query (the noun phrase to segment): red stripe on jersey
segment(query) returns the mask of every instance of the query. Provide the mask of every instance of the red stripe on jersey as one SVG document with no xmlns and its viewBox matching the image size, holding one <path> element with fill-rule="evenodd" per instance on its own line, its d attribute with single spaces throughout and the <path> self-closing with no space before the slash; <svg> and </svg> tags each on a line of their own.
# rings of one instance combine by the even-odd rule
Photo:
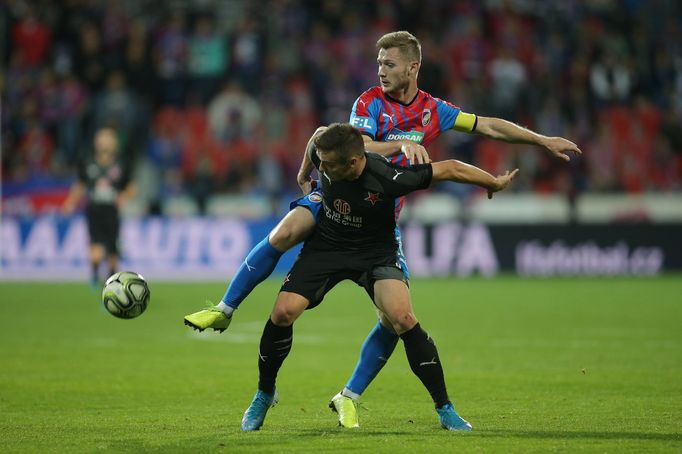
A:
<svg viewBox="0 0 682 454">
<path fill-rule="evenodd" d="M 385 141 L 386 135 L 394 129 L 407 133 L 412 132 L 423 132 L 422 145 L 427 146 L 441 134 L 440 128 L 441 124 L 437 107 L 437 99 L 420 89 L 414 99 L 408 106 L 386 96 L 380 87 L 373 87 L 362 94 L 358 100 L 356 111 L 357 116 L 370 116 L 368 106 L 377 99 L 381 102 L 381 114 L 376 118 L 377 130 L 376 140 Z M 423 124 L 426 115 L 430 116 L 427 125 Z M 425 113 L 428 108 L 429 113 Z"/>
</svg>

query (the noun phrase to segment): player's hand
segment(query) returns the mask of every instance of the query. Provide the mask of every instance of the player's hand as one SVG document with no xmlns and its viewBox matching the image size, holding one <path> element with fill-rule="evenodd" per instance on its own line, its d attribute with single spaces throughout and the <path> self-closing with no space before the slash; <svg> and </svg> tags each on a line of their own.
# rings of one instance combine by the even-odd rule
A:
<svg viewBox="0 0 682 454">
<path fill-rule="evenodd" d="M 582 152 L 575 143 L 561 137 L 548 137 L 544 144 L 543 144 L 551 155 L 566 162 L 571 161 L 568 153 L 572 153 L 575 155 L 581 155 Z"/>
<path fill-rule="evenodd" d="M 304 196 L 309 194 L 312 192 L 313 188 L 312 184 L 313 180 L 310 178 L 306 179 L 297 179 L 297 182 Z"/>
<path fill-rule="evenodd" d="M 419 164 L 430 163 L 431 161 L 427 151 L 423 146 L 410 141 L 402 141 L 401 147 L 401 151 L 407 158 L 411 164 Z"/>
<path fill-rule="evenodd" d="M 488 199 L 492 199 L 494 193 L 501 191 L 507 188 L 512 181 L 516 174 L 518 173 L 519 169 L 517 168 L 511 172 L 507 170 L 504 175 L 496 176 L 496 184 L 494 188 L 488 188 Z"/>
</svg>

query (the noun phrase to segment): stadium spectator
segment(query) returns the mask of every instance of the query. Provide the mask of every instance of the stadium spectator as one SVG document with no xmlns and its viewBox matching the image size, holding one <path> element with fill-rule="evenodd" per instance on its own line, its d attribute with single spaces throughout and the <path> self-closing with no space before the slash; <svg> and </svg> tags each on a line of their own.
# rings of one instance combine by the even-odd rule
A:
<svg viewBox="0 0 682 454">
<path fill-rule="evenodd" d="M 101 43 L 101 36 L 95 24 L 90 22 L 86 22 L 80 27 L 79 32 L 80 39 L 78 50 L 74 59 L 75 64 L 74 69 L 79 78 L 86 86 L 92 96 L 96 96 L 103 87 L 107 73 L 111 66 L 107 53 L 103 49 Z"/>
<path fill-rule="evenodd" d="M 28 4 L 23 16 L 14 26 L 12 30 L 12 43 L 15 50 L 21 57 L 23 62 L 29 67 L 34 68 L 39 67 L 45 63 L 52 43 L 51 35 L 48 25 L 37 16 L 34 5 Z"/>
<path fill-rule="evenodd" d="M 30 117 L 27 121 L 26 130 L 24 134 L 20 137 L 18 147 L 18 155 L 19 157 L 17 170 L 19 175 L 32 176 L 44 176 L 48 174 L 51 168 L 52 160 L 54 149 L 54 143 L 50 135 L 44 128 L 41 122 L 35 117 Z"/>
<path fill-rule="evenodd" d="M 163 105 L 185 106 L 186 85 L 187 37 L 186 30 L 186 15 L 179 11 L 174 11 L 165 23 L 159 28 L 154 55 L 156 63 L 156 72 L 159 82 L 159 102 Z"/>
<path fill-rule="evenodd" d="M 220 83 L 228 67 L 229 56 L 227 52 L 227 39 L 217 31 L 213 20 L 207 16 L 200 16 L 195 23 L 193 33 L 189 36 L 187 58 L 190 96 L 194 97 L 201 105 L 205 105 L 220 88 Z"/>
<path fill-rule="evenodd" d="M 146 23 L 141 19 L 132 21 L 130 34 L 128 35 L 125 47 L 123 69 L 125 76 L 130 88 L 137 97 L 144 101 L 145 106 L 151 109 L 156 101 L 157 82 L 155 71 L 150 70 L 153 66 L 152 48 L 149 39 Z"/>
<path fill-rule="evenodd" d="M 62 155 L 62 160 L 68 165 L 73 166 L 76 162 L 81 144 L 82 132 L 82 118 L 86 109 L 87 97 L 85 89 L 79 80 L 71 73 L 67 73 L 62 79 L 60 90 L 61 97 L 60 102 L 61 107 L 60 112 L 60 120 L 58 124 L 58 146 L 59 150 Z"/>
<path fill-rule="evenodd" d="M 145 183 L 150 204 L 149 211 L 153 214 L 160 214 L 162 205 L 169 196 L 179 194 L 183 191 L 182 178 L 182 166 L 184 142 L 185 139 L 181 125 L 184 120 L 180 112 L 173 108 L 164 108 L 157 116 L 154 122 L 152 135 L 146 148 L 145 159 L 147 165 L 148 173 Z"/>
<path fill-rule="evenodd" d="M 261 118 L 261 110 L 255 99 L 244 91 L 240 83 L 236 80 L 230 80 L 224 84 L 222 91 L 209 103 L 207 112 L 210 131 L 215 140 L 225 143 L 237 138 L 248 140 L 255 140 L 257 128 L 260 124 Z"/>
<path fill-rule="evenodd" d="M 249 14 L 236 28 L 233 38 L 234 42 L 233 51 L 233 60 L 234 66 L 233 71 L 243 88 L 249 93 L 253 95 L 257 93 L 261 87 L 259 81 L 262 77 L 263 58 L 264 54 L 263 49 L 264 47 L 262 34 L 258 22 L 252 17 Z"/>
<path fill-rule="evenodd" d="M 99 129 L 107 126 L 112 127 L 118 130 L 122 143 L 122 150 L 126 150 L 133 141 L 133 136 L 141 120 L 141 110 L 138 100 L 132 92 L 128 89 L 124 74 L 117 70 L 108 75 L 105 89 L 103 89 L 94 101 L 93 110 L 93 125 L 94 129 Z"/>
<path fill-rule="evenodd" d="M 490 63 L 489 71 L 492 81 L 491 92 L 496 116 L 508 119 L 512 121 L 517 121 L 518 117 L 517 111 L 520 102 L 524 96 L 527 82 L 527 72 L 525 67 L 518 58 L 516 58 L 506 46 L 499 48 L 497 54 Z"/>
<path fill-rule="evenodd" d="M 609 53 L 609 51 L 604 51 L 598 59 L 593 64 L 590 69 L 590 86 L 596 101 L 600 105 L 609 105 L 615 102 L 624 102 L 628 100 L 631 94 L 634 81 L 631 73 L 627 65 L 622 57 Z"/>
</svg>

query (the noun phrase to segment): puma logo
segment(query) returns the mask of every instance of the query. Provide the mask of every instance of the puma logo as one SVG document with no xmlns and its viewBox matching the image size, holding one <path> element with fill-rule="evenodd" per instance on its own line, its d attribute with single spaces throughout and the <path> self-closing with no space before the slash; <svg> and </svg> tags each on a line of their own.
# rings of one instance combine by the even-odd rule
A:
<svg viewBox="0 0 682 454">
<path fill-rule="evenodd" d="M 434 356 L 430 362 L 423 362 L 418 365 L 422 366 L 429 365 L 434 365 L 438 364 Z"/>
</svg>

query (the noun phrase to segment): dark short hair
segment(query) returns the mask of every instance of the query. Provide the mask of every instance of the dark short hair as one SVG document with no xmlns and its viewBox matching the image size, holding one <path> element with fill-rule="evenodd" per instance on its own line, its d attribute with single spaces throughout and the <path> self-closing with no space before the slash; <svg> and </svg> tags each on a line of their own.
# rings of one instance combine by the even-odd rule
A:
<svg viewBox="0 0 682 454">
<path fill-rule="evenodd" d="M 410 33 L 406 31 L 396 31 L 384 35 L 377 41 L 376 46 L 377 50 L 383 49 L 398 48 L 401 54 L 411 60 L 415 60 L 421 63 L 422 56 L 421 53 L 421 45 L 418 39 Z"/>
<path fill-rule="evenodd" d="M 323 132 L 318 135 L 314 140 L 314 144 L 318 150 L 322 151 L 335 152 L 345 161 L 349 160 L 352 156 L 361 156 L 364 152 L 364 141 L 361 134 L 358 129 L 347 123 L 333 123 Z"/>
</svg>

